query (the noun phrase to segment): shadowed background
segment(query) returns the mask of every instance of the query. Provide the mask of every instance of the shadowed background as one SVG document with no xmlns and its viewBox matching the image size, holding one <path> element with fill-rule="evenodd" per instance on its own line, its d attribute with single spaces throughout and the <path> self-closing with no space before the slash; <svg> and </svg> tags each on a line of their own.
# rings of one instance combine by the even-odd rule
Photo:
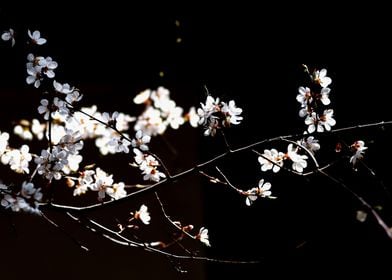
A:
<svg viewBox="0 0 392 280">
<path fill-rule="evenodd" d="M 68 5 L 60 7 L 39 7 L 39 17 L 32 7 L 0 7 L 0 31 L 13 27 L 17 32 L 17 45 L 12 49 L 2 41 L 0 48 L 1 73 L 0 91 L 3 107 L 0 113 L 0 131 L 10 131 L 13 120 L 35 116 L 41 93 L 24 84 L 27 51 L 22 48 L 26 28 L 40 30 L 49 43 L 38 49 L 38 54 L 52 56 L 59 64 L 55 79 L 78 86 L 84 95 L 83 105 L 98 104 L 100 111 L 121 111 L 136 115 L 138 108 L 131 104 L 133 96 L 142 90 L 162 85 L 170 89 L 172 98 L 186 110 L 205 100 L 205 84 L 212 95 L 234 100 L 244 111 L 244 122 L 227 133 L 233 147 L 268 137 L 301 132 L 305 126 L 298 116 L 299 105 L 295 100 L 297 89 L 304 81 L 302 63 L 319 68 L 326 67 L 333 80 L 331 98 L 338 126 L 392 119 L 388 103 L 391 57 L 388 36 L 380 36 L 391 21 L 381 13 L 360 7 L 350 11 L 339 10 L 283 15 L 279 11 L 240 9 L 235 12 L 156 13 L 159 7 L 144 8 L 96 5 L 86 8 Z M 361 207 L 347 193 L 324 179 L 317 177 L 307 180 L 282 173 L 277 176 L 261 173 L 256 157 L 251 152 L 222 161 L 218 164 L 234 182 L 245 189 L 253 187 L 261 177 L 268 178 L 278 199 L 273 201 L 260 200 L 251 208 L 245 206 L 244 199 L 223 186 L 210 184 L 203 178 L 193 176 L 159 191 L 171 214 L 191 223 L 209 228 L 212 248 L 204 251 L 208 256 L 232 259 L 261 259 L 261 264 L 251 266 L 194 263 L 182 265 L 190 271 L 183 276 L 164 258 L 133 249 L 121 248 L 80 228 L 61 215 L 54 214 L 55 219 L 92 248 L 91 254 L 83 253 L 66 237 L 39 219 L 23 215 L 12 215 L 16 233 L 9 224 L 9 216 L 1 212 L 1 263 L 5 274 L 10 280 L 38 274 L 43 279 L 91 278 L 102 279 L 112 278 L 125 279 L 133 277 L 173 279 L 213 279 L 226 276 L 243 277 L 288 272 L 294 275 L 313 275 L 310 268 L 333 274 L 341 269 L 348 274 L 364 270 L 383 271 L 390 260 L 391 243 L 371 218 L 363 225 L 355 220 L 355 212 Z M 205 139 L 198 130 L 185 127 L 177 131 L 169 131 L 164 139 L 154 139 L 152 147 L 176 172 L 224 151 L 222 139 Z M 355 141 L 359 137 L 369 143 L 366 159 L 387 185 L 391 186 L 388 159 L 392 155 L 388 148 L 391 138 L 390 128 L 361 131 L 345 135 L 347 142 Z M 347 180 L 356 190 L 369 197 L 374 204 L 390 203 L 373 179 L 353 172 L 348 165 L 341 164 L 334 174 Z M 141 203 L 151 204 L 154 222 L 159 220 L 159 210 L 152 194 L 146 194 L 117 209 L 93 214 L 112 224 L 114 216 L 138 208 Z M 126 177 L 128 171 L 125 158 L 122 165 L 113 163 L 115 156 L 107 160 L 99 159 L 102 167 Z M 323 150 L 332 151 L 337 140 L 329 139 Z M 11 182 L 11 178 L 2 166 L 1 180 Z M 177 149 L 177 155 L 169 152 L 167 141 Z M 154 232 L 167 230 L 156 222 Z M 371 23 L 365 18 L 368 14 L 377 15 Z M 390 214 L 390 205 L 384 211 Z M 93 147 L 86 152 L 95 153 Z M 286 144 L 278 148 L 284 151 Z M 386 221 L 392 222 L 387 214 Z"/>
</svg>

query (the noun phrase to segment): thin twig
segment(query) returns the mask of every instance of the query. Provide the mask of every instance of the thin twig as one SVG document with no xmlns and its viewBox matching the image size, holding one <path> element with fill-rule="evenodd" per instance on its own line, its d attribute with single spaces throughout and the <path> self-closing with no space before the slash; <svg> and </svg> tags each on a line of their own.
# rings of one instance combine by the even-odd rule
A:
<svg viewBox="0 0 392 280">
<path fill-rule="evenodd" d="M 99 233 L 105 238 L 120 245 L 129 247 L 129 246 L 133 247 L 137 247 L 149 252 L 156 253 L 176 259 L 189 260 L 193 260 L 210 262 L 217 263 L 243 264 L 253 264 L 260 263 L 260 261 L 245 261 L 229 260 L 219 259 L 204 257 L 189 255 L 180 255 L 174 254 L 161 250 L 152 247 L 147 243 L 141 243 L 133 241 L 123 236 L 117 232 L 110 229 L 95 221 L 91 219 L 85 218 L 86 221 L 91 224 L 103 232 Z M 82 224 L 84 223 L 78 218 L 71 214 L 72 213 L 67 212 L 67 216 L 68 215 Z M 92 228 L 86 227 L 91 230 Z M 97 232 L 97 230 L 94 231 Z"/>
<path fill-rule="evenodd" d="M 90 251 L 89 248 L 83 245 L 73 236 L 62 227 L 55 222 L 46 215 L 41 211 L 39 213 L 41 217 L 43 217 L 45 221 L 59 230 L 69 238 L 81 249 L 87 252 Z"/>
<path fill-rule="evenodd" d="M 164 207 L 162 202 L 157 192 L 155 192 L 155 194 L 156 198 L 160 205 L 161 209 L 162 212 L 165 217 L 169 222 L 171 224 L 177 229 L 185 235 L 194 240 L 195 238 L 196 240 L 195 236 L 194 236 L 190 234 L 181 227 L 170 218 L 167 214 Z"/>
<path fill-rule="evenodd" d="M 220 169 L 217 166 L 215 167 L 222 177 L 223 177 L 227 184 L 229 186 L 237 192 L 241 194 L 244 194 L 244 191 L 239 189 L 232 184 Z"/>
<path fill-rule="evenodd" d="M 373 207 L 361 196 L 354 191 L 341 181 L 335 178 L 322 170 L 318 170 L 320 171 L 318 172 L 331 180 L 340 186 L 347 191 L 354 197 L 364 206 L 369 210 L 376 220 L 386 233 L 389 238 L 392 239 L 392 230 L 384 221 Z"/>
</svg>

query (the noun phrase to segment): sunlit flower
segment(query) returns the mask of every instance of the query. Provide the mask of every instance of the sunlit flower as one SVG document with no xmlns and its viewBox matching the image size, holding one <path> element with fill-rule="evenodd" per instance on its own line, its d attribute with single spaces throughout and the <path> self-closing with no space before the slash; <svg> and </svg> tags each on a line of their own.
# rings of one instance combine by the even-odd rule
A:
<svg viewBox="0 0 392 280">
<path fill-rule="evenodd" d="M 29 67 L 27 68 L 27 72 L 29 76 L 26 79 L 27 84 L 34 84 L 35 89 L 36 88 L 39 88 L 43 79 L 43 77 L 41 71 L 42 71 L 42 67 L 40 66 L 35 66 L 33 67 Z"/>
<path fill-rule="evenodd" d="M 143 131 L 142 130 L 138 130 L 135 135 L 135 139 L 134 140 L 133 138 L 131 143 L 133 148 L 138 148 L 143 151 L 147 151 L 149 149 L 148 146 L 149 143 L 151 139 L 151 136 L 147 135 L 143 135 Z"/>
<path fill-rule="evenodd" d="M 294 147 L 294 145 L 290 143 L 288 146 L 288 150 L 287 155 L 289 159 L 293 162 L 292 165 L 292 169 L 298 172 L 302 173 L 303 171 L 303 169 L 307 167 L 307 164 L 306 159 L 308 159 L 308 156 L 304 155 L 300 155 L 296 152 L 298 152 L 298 148 L 296 147 Z"/>
<path fill-rule="evenodd" d="M 38 140 L 42 140 L 44 136 L 44 133 L 46 126 L 45 124 L 41 124 L 37 119 L 33 119 L 32 122 L 31 128 L 31 132 L 36 136 Z"/>
<path fill-rule="evenodd" d="M 48 78 L 53 78 L 55 77 L 55 73 L 54 70 L 58 67 L 58 63 L 55 61 L 50 57 L 46 57 L 45 59 L 41 59 L 39 62 L 39 66 L 41 67 L 41 72 L 45 74 Z"/>
<path fill-rule="evenodd" d="M 127 195 L 127 193 L 125 189 L 125 186 L 123 182 L 118 183 L 114 184 L 113 185 L 113 186 L 106 189 L 106 193 L 111 197 L 115 199 L 115 200 L 123 198 Z"/>
<path fill-rule="evenodd" d="M 305 107 L 310 103 L 312 102 L 312 97 L 310 88 L 301 86 L 298 90 L 299 94 L 297 95 L 296 99 L 301 105 L 301 107 Z"/>
<path fill-rule="evenodd" d="M 151 93 L 151 91 L 152 90 L 149 89 L 145 90 L 141 92 L 137 95 L 136 96 L 133 100 L 134 103 L 137 104 L 142 104 L 146 102 L 150 97 Z"/>
<path fill-rule="evenodd" d="M 352 157 L 351 155 L 350 162 L 354 165 L 356 165 L 357 161 L 362 159 L 363 157 L 364 152 L 369 148 L 367 146 L 366 148 L 364 141 L 360 140 L 358 140 L 353 143 L 350 148 L 352 149 L 354 153 Z"/>
<path fill-rule="evenodd" d="M 325 105 L 329 105 L 330 103 L 329 94 L 331 90 L 330 88 L 326 87 L 325 87 L 321 89 L 320 96 L 321 94 L 320 99 L 320 101 Z"/>
<path fill-rule="evenodd" d="M 8 146 L 9 134 L 6 132 L 1 133 L 0 131 L 0 156 L 5 152 Z"/>
<path fill-rule="evenodd" d="M 333 109 L 326 109 L 328 110 L 324 110 L 323 114 L 320 117 L 320 124 L 322 124 L 328 132 L 329 130 L 330 132 L 332 125 L 333 127 L 336 123 L 336 121 L 333 117 L 333 113 L 334 113 Z"/>
<path fill-rule="evenodd" d="M 318 70 L 314 72 L 313 77 L 314 81 L 322 87 L 324 88 L 329 86 L 331 84 L 332 80 L 331 78 L 327 76 L 327 71 L 326 69 L 322 69 L 320 70 L 318 72 Z"/>
<path fill-rule="evenodd" d="M 28 34 L 31 39 L 33 44 L 42 45 L 46 43 L 47 41 L 46 39 L 41 37 L 40 31 L 37 30 L 32 33 L 30 32 L 32 31 L 28 30 Z"/>
<path fill-rule="evenodd" d="M 181 107 L 177 107 L 175 106 L 165 113 L 167 114 L 165 122 L 172 128 L 174 129 L 178 129 L 180 125 L 184 124 L 184 119 L 182 115 L 183 114 L 183 110 Z"/>
<path fill-rule="evenodd" d="M 143 204 L 138 211 L 135 212 L 134 217 L 134 218 L 139 220 L 146 225 L 150 224 L 151 217 L 149 211 L 148 213 L 148 208 L 147 206 Z"/>
<path fill-rule="evenodd" d="M 200 240 L 203 243 L 207 246 L 209 247 L 211 246 L 209 240 L 208 229 L 204 227 L 203 227 L 201 228 L 200 229 L 198 235 L 197 234 L 196 239 Z"/>
<path fill-rule="evenodd" d="M 65 130 L 66 134 L 62 137 L 57 145 L 63 149 L 64 149 L 69 153 L 73 155 L 76 155 L 83 147 L 83 142 L 80 134 L 79 131 L 74 132 L 74 131 L 67 129 Z"/>
<path fill-rule="evenodd" d="M 110 114 L 106 112 L 103 113 L 102 116 L 103 121 L 109 125 L 109 126 L 114 127 L 115 127 L 116 123 L 116 120 L 119 114 L 117 111 L 115 111 L 111 114 Z"/>
<path fill-rule="evenodd" d="M 14 128 L 13 130 L 14 134 L 18 135 L 20 137 L 25 140 L 31 140 L 33 139 L 33 135 L 31 131 L 30 130 L 30 122 L 26 120 L 21 120 Z"/>
<path fill-rule="evenodd" d="M 192 127 L 198 127 L 200 118 L 196 111 L 195 107 L 191 107 L 188 113 L 185 117 L 188 122 L 189 120 L 189 122 Z"/>
<path fill-rule="evenodd" d="M 53 85 L 56 91 L 60 93 L 67 94 L 69 94 L 73 92 L 74 91 L 74 87 L 72 87 L 67 83 L 62 84 L 54 80 L 53 83 Z"/>
<path fill-rule="evenodd" d="M 92 190 L 97 191 L 98 191 L 98 198 L 99 200 L 103 200 L 105 197 L 105 195 L 107 188 L 112 186 L 113 184 L 113 175 L 108 175 L 106 172 L 99 168 L 97 168 L 96 171 L 96 173 L 94 177 L 95 178 L 95 182 L 91 187 Z"/>
<path fill-rule="evenodd" d="M 270 191 L 271 187 L 271 184 L 268 182 L 264 182 L 264 178 L 259 181 L 258 187 L 254 188 L 251 189 L 245 192 L 246 198 L 246 205 L 249 206 L 259 197 L 266 198 L 276 198 L 271 196 L 272 192 Z"/>
<path fill-rule="evenodd" d="M 131 145 L 131 142 L 130 142 L 126 139 L 122 137 L 113 137 L 108 143 L 109 146 L 113 146 L 115 150 L 115 152 L 120 153 L 124 152 L 125 153 L 129 153 L 129 149 L 128 146 Z"/>
<path fill-rule="evenodd" d="M 242 109 L 237 107 L 234 100 L 232 100 L 228 103 L 222 102 L 222 106 L 223 105 L 221 110 L 225 115 L 226 118 L 223 125 L 228 126 L 231 124 L 238 125 L 242 121 L 243 117 L 239 116 L 242 114 Z"/>
<path fill-rule="evenodd" d="M 273 149 L 269 150 L 265 149 L 263 155 L 263 157 L 261 156 L 258 157 L 258 160 L 261 166 L 261 170 L 264 171 L 271 170 L 271 168 L 274 173 L 277 173 L 283 165 L 284 153 L 280 152 L 279 152 L 275 149 Z"/>
<path fill-rule="evenodd" d="M 11 169 L 12 170 L 18 173 L 29 173 L 29 163 L 32 159 L 32 155 L 29 152 L 29 147 L 26 145 L 21 145 L 23 146 L 19 149 L 13 149 L 9 151 L 8 151 L 2 155 L 1 160 L 3 164 L 9 164 Z"/>
<path fill-rule="evenodd" d="M 305 138 L 300 141 L 298 141 L 299 144 L 303 146 L 307 149 L 314 154 L 314 152 L 319 150 L 320 148 L 320 144 L 319 144 L 317 139 L 314 138 L 314 136 L 310 136 L 305 139 Z"/>
<path fill-rule="evenodd" d="M 3 32 L 2 36 L 1 34 L 1 39 L 4 41 L 11 41 L 11 46 L 13 47 L 15 44 L 15 36 L 14 31 L 11 27 L 8 31 Z"/>
<path fill-rule="evenodd" d="M 201 108 L 198 108 L 197 111 L 198 114 L 200 119 L 199 118 L 199 123 L 200 125 L 204 125 L 208 124 L 208 120 L 213 113 L 220 111 L 219 100 L 219 98 L 214 99 L 212 96 L 208 95 L 205 104 L 201 103 Z"/>
<path fill-rule="evenodd" d="M 62 170 L 65 174 L 70 174 L 71 172 L 75 172 L 79 170 L 79 165 L 83 159 L 83 158 L 81 155 L 77 154 L 68 154 L 67 161 L 68 159 L 68 163 L 65 165 L 64 166 Z"/>
<path fill-rule="evenodd" d="M 21 190 L 21 195 L 25 198 L 29 199 L 35 193 L 35 189 L 33 183 L 29 182 L 27 182 L 29 183 L 23 182 Z"/>
</svg>

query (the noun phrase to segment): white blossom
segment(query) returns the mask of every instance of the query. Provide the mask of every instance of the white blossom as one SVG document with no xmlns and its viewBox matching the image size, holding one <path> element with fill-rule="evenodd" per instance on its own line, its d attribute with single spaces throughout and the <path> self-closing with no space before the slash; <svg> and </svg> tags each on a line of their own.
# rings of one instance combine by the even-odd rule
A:
<svg viewBox="0 0 392 280">
<path fill-rule="evenodd" d="M 149 143 L 151 139 L 151 136 L 147 135 L 144 135 L 142 130 L 138 130 L 135 135 L 135 139 L 134 140 L 133 138 L 131 143 L 133 148 L 138 148 L 143 151 L 147 151 L 149 149 L 148 146 Z"/>
<path fill-rule="evenodd" d="M 200 240 L 203 243 L 207 246 L 209 247 L 211 246 L 209 240 L 208 229 L 204 227 L 203 227 L 201 228 L 200 229 L 198 235 L 197 234 L 196 239 Z"/>
<path fill-rule="evenodd" d="M 297 95 L 296 99 L 301 105 L 301 107 L 307 107 L 309 103 L 311 103 L 313 99 L 312 100 L 312 96 L 310 88 L 301 86 L 298 90 L 299 94 Z"/>
<path fill-rule="evenodd" d="M 33 135 L 29 128 L 29 122 L 25 120 L 23 120 L 23 123 L 18 124 L 14 127 L 13 132 L 20 137 L 25 140 L 31 140 L 33 139 Z"/>
<path fill-rule="evenodd" d="M 81 100 L 83 96 L 79 91 L 76 90 L 68 94 L 67 95 L 65 99 L 68 103 L 72 104 Z"/>
<path fill-rule="evenodd" d="M 276 198 L 271 196 L 272 192 L 270 191 L 271 187 L 271 184 L 268 182 L 264 182 L 264 178 L 259 181 L 258 187 L 253 188 L 245 192 L 246 198 L 246 205 L 249 206 L 259 197 L 266 198 Z"/>
<path fill-rule="evenodd" d="M 32 155 L 29 152 L 29 146 L 25 145 L 21 145 L 23 146 L 19 149 L 13 149 L 8 151 L 2 155 L 1 160 L 3 164 L 9 164 L 11 169 L 12 170 L 18 173 L 29 173 L 29 163 L 32 159 Z"/>
<path fill-rule="evenodd" d="M 360 140 L 356 141 L 351 145 L 351 148 L 354 152 L 353 156 L 351 156 L 350 161 L 353 165 L 356 165 L 357 161 L 362 159 L 363 157 L 364 152 L 369 148 L 367 146 L 366 148 L 364 141 Z"/>
<path fill-rule="evenodd" d="M 8 31 L 3 32 L 2 36 L 1 34 L 1 39 L 4 41 L 11 41 L 11 46 L 13 47 L 15 44 L 15 36 L 14 31 L 11 27 Z"/>
<path fill-rule="evenodd" d="M 141 92 L 138 95 L 137 94 L 133 100 L 134 103 L 137 104 L 142 104 L 146 102 L 148 100 L 149 100 L 151 94 L 151 90 L 150 89 L 146 89 L 148 90 L 145 90 Z"/>
<path fill-rule="evenodd" d="M 47 120 L 49 120 L 49 116 L 50 112 L 49 106 L 48 108 L 49 103 L 47 99 L 41 99 L 40 104 L 42 104 L 38 107 L 38 111 L 39 113 L 44 115 L 44 119 Z"/>
<path fill-rule="evenodd" d="M 109 146 L 113 146 L 115 150 L 116 153 L 120 153 L 124 152 L 125 153 L 129 153 L 129 149 L 128 146 L 131 145 L 131 142 L 121 136 L 122 137 L 115 137 L 111 139 L 108 143 Z"/>
<path fill-rule="evenodd" d="M 236 108 L 235 102 L 236 101 L 232 100 L 228 103 L 222 102 L 222 106 L 223 105 L 221 110 L 225 115 L 226 119 L 224 123 L 227 127 L 230 124 L 238 125 L 242 121 L 243 117 L 240 116 L 242 112 L 242 109 L 237 107 Z"/>
<path fill-rule="evenodd" d="M 51 154 L 48 150 L 41 150 L 41 156 L 35 158 L 35 162 L 37 165 L 37 170 L 38 174 L 43 175 L 46 179 L 50 181 L 53 179 L 57 180 L 61 179 L 62 175 L 61 171 L 68 162 L 67 158 L 69 154 L 64 150 L 54 147 Z"/>
<path fill-rule="evenodd" d="M 96 173 L 94 176 L 95 182 L 96 183 L 92 184 L 91 189 L 95 191 L 98 191 L 98 199 L 102 201 L 105 197 L 105 195 L 107 188 L 112 186 L 113 184 L 113 175 L 108 175 L 106 172 L 99 168 L 96 169 Z"/>
<path fill-rule="evenodd" d="M 139 220 L 146 225 L 150 224 L 151 217 L 149 211 L 148 213 L 148 208 L 147 206 L 143 204 L 138 211 L 135 212 L 134 217 L 134 218 Z"/>
<path fill-rule="evenodd" d="M 125 184 L 122 182 L 118 183 L 112 185 L 114 186 L 106 188 L 106 193 L 111 197 L 116 200 L 123 198 L 127 195 L 127 193 L 125 189 Z"/>
<path fill-rule="evenodd" d="M 0 132 L 0 156 L 5 152 L 8 146 L 9 134 L 6 132 L 1 133 L 1 130 Z"/>
<path fill-rule="evenodd" d="M 160 110 L 156 109 L 152 106 L 148 106 L 146 110 L 139 116 L 135 124 L 134 128 L 136 131 L 141 130 L 142 130 L 143 134 L 154 136 L 164 133 L 166 129 L 166 126 L 163 121 Z"/>
<path fill-rule="evenodd" d="M 28 31 L 28 34 L 31 39 L 33 43 L 33 44 L 42 45 L 46 43 L 47 41 L 46 39 L 41 37 L 40 31 L 37 30 L 32 33 L 29 29 Z"/>
<path fill-rule="evenodd" d="M 219 100 L 219 98 L 214 99 L 212 96 L 208 95 L 205 104 L 201 103 L 201 108 L 198 108 L 197 111 L 198 114 L 200 119 L 199 120 L 199 125 L 207 125 L 211 115 L 216 112 L 220 111 Z"/>
<path fill-rule="evenodd" d="M 269 150 L 265 149 L 263 155 L 263 157 L 261 156 L 258 157 L 258 160 L 261 166 L 261 170 L 264 171 L 271 170 L 271 168 L 274 173 L 277 173 L 283 165 L 284 153 L 280 152 L 279 152 L 275 149 L 273 149 Z"/>
<path fill-rule="evenodd" d="M 196 111 L 195 107 L 191 107 L 188 113 L 185 117 L 189 122 L 192 127 L 198 127 L 200 118 Z"/>
<path fill-rule="evenodd" d="M 324 126 L 327 131 L 330 131 L 332 126 L 333 126 L 336 124 L 336 120 L 333 117 L 333 113 L 334 113 L 333 109 L 327 109 L 326 111 L 325 109 L 323 115 L 320 116 L 320 123 Z"/>
<path fill-rule="evenodd" d="M 300 141 L 298 141 L 299 144 L 303 146 L 307 149 L 314 154 L 314 152 L 319 150 L 320 148 L 320 144 L 319 144 L 317 139 L 314 138 L 314 136 L 310 136 L 305 139 L 305 138 Z"/>
<path fill-rule="evenodd" d="M 71 172 L 75 172 L 79 170 L 79 165 L 83 159 L 84 158 L 80 155 L 78 154 L 68 154 L 67 161 L 69 162 L 62 168 L 62 172 L 64 172 L 64 174 L 70 174 Z"/>
<path fill-rule="evenodd" d="M 83 143 L 82 138 L 78 130 L 75 132 L 69 129 L 65 129 L 66 134 L 61 138 L 57 145 L 63 149 L 65 149 L 69 154 L 76 155 L 83 147 Z"/>
<path fill-rule="evenodd" d="M 321 89 L 320 96 L 321 94 L 320 101 L 325 105 L 329 105 L 330 103 L 329 94 L 331 90 L 330 88 L 326 87 L 325 87 Z"/>
<path fill-rule="evenodd" d="M 54 80 L 53 83 L 53 85 L 56 91 L 60 93 L 67 94 L 65 95 L 72 93 L 74 91 L 74 87 L 72 87 L 67 83 L 62 84 Z"/>
<path fill-rule="evenodd" d="M 38 140 L 42 140 L 44 136 L 44 133 L 46 126 L 45 124 L 41 124 L 37 119 L 33 119 L 32 122 L 31 128 L 31 132 L 36 136 Z"/>
<path fill-rule="evenodd" d="M 45 59 L 41 59 L 39 62 L 39 66 L 41 67 L 41 72 L 45 74 L 48 78 L 53 78 L 55 77 L 55 73 L 54 70 L 58 67 L 58 63 L 55 61 L 50 57 L 46 57 Z"/>
<path fill-rule="evenodd" d="M 318 85 L 319 83 L 322 88 L 325 88 L 329 86 L 331 84 L 332 80 L 331 78 L 327 76 L 327 71 L 326 69 L 323 69 L 319 70 L 318 72 L 318 70 L 314 72 L 313 77 L 314 80 Z"/>
<path fill-rule="evenodd" d="M 290 143 L 288 146 L 287 151 L 288 149 L 287 155 L 289 159 L 293 162 L 292 165 L 292 169 L 298 172 L 302 173 L 304 168 L 308 167 L 307 166 L 307 162 L 306 159 L 308 159 L 308 156 L 306 155 L 300 155 L 297 153 L 298 149 L 297 147 L 294 147 L 294 145 Z"/>
<path fill-rule="evenodd" d="M 43 79 L 42 72 L 41 74 L 42 68 L 41 66 L 35 66 L 33 67 L 28 67 L 27 70 L 28 76 L 26 79 L 27 84 L 34 84 L 35 89 L 36 88 L 39 88 Z"/>
<path fill-rule="evenodd" d="M 117 116 L 118 118 L 119 113 L 116 111 L 115 111 L 111 114 L 110 114 L 106 112 L 103 113 L 102 116 L 103 121 L 106 123 L 110 126 L 111 126 L 115 127 Z"/>
</svg>

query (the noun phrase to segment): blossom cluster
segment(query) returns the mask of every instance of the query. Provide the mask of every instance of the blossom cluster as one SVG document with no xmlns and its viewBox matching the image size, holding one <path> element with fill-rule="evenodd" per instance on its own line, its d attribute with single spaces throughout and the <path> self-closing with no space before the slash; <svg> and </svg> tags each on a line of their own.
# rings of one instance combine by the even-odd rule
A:
<svg viewBox="0 0 392 280">
<path fill-rule="evenodd" d="M 230 100 L 228 103 L 224 102 L 220 102 L 220 98 L 214 98 L 210 95 L 208 95 L 205 104 L 201 103 L 201 108 L 197 108 L 197 114 L 199 118 L 198 124 L 203 126 L 205 130 L 204 135 L 207 136 L 215 136 L 216 132 L 224 127 L 229 127 L 232 125 L 239 125 L 243 118 L 241 115 L 243 113 L 241 108 L 237 107 L 234 100 Z"/>
<path fill-rule="evenodd" d="M 37 189 L 32 182 L 23 182 L 20 191 L 15 193 L 11 192 L 11 187 L 1 184 L 0 185 L 0 193 L 3 194 L 3 198 L 1 200 L 1 206 L 7 209 L 10 209 L 15 212 L 19 212 L 21 211 L 25 212 L 38 214 L 39 212 L 38 206 L 43 197 L 43 195 L 40 188 Z"/>
</svg>

